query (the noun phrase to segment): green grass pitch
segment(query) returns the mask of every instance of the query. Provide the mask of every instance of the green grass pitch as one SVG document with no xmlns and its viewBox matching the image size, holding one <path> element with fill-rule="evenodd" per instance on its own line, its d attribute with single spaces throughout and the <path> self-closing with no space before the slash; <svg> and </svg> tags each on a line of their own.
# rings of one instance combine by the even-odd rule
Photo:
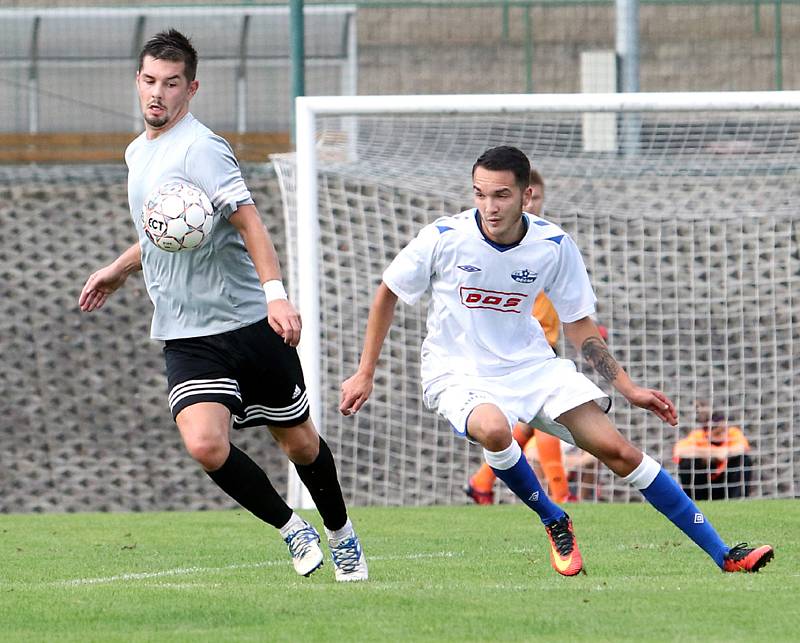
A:
<svg viewBox="0 0 800 643">
<path fill-rule="evenodd" d="M 279 535 L 243 511 L 129 514 L 0 515 L 0 641 L 561 641 L 673 640 L 678 641 L 797 641 L 800 594 L 799 504 L 795 500 L 706 503 L 703 508 L 727 542 L 771 543 L 777 556 L 760 574 L 723 574 L 681 533 L 647 505 L 569 505 L 588 573 L 574 578 L 561 578 L 550 568 L 545 533 L 533 514 L 520 505 L 407 508 L 354 508 L 351 513 L 369 558 L 370 581 L 356 584 L 335 584 L 330 560 L 310 578 L 296 577 Z M 318 514 L 301 512 L 320 529 Z"/>
</svg>

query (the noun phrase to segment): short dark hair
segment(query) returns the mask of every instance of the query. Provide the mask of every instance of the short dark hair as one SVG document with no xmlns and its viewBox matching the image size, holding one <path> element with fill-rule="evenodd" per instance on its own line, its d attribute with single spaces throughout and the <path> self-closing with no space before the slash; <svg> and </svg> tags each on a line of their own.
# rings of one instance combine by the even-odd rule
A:
<svg viewBox="0 0 800 643">
<path fill-rule="evenodd" d="M 530 173 L 529 185 L 533 186 L 537 185 L 542 187 L 544 189 L 545 186 L 544 181 L 540 173 L 535 169 L 531 168 Z"/>
<path fill-rule="evenodd" d="M 141 71 L 145 56 L 150 56 L 158 60 L 164 60 L 184 63 L 184 75 L 190 83 L 195 79 L 198 61 L 197 53 L 190 39 L 175 29 L 171 28 L 152 36 L 143 47 L 139 55 L 138 64 L 138 71 Z"/>
<path fill-rule="evenodd" d="M 510 146 L 499 146 L 487 150 L 481 154 L 473 166 L 472 173 L 474 177 L 476 168 L 481 167 L 493 171 L 511 171 L 514 175 L 516 182 L 523 190 L 529 186 L 531 170 L 529 161 L 526 155 L 516 147 Z"/>
</svg>

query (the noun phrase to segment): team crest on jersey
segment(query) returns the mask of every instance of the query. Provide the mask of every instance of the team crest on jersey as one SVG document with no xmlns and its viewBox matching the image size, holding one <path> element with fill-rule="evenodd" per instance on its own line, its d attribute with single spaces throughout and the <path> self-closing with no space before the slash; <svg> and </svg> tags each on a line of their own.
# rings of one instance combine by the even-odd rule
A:
<svg viewBox="0 0 800 643">
<path fill-rule="evenodd" d="M 530 283 L 534 282 L 538 275 L 538 273 L 533 273 L 526 269 L 521 269 L 523 270 L 518 270 L 512 273 L 511 276 L 515 281 L 522 283 Z"/>
<path fill-rule="evenodd" d="M 457 268 L 469 273 L 481 271 L 482 270 L 478 267 L 472 265 L 467 264 L 463 265 L 458 265 Z"/>
<path fill-rule="evenodd" d="M 494 291 L 462 286 L 460 289 L 461 303 L 468 308 L 477 308 L 493 310 L 502 312 L 521 313 L 522 304 L 529 295 L 523 293 Z"/>
</svg>

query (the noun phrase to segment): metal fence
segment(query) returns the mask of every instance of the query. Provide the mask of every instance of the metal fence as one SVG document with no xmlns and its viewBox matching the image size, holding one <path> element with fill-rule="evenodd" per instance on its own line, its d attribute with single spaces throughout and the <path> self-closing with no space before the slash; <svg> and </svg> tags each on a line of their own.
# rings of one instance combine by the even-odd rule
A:
<svg viewBox="0 0 800 643">
<path fill-rule="evenodd" d="M 285 130 L 290 117 L 288 94 L 290 20 L 287 6 L 153 7 L 14 9 L 0 10 L 0 110 L 8 116 L 0 121 L 0 132 L 98 132 L 141 131 L 141 117 L 133 81 L 138 53 L 148 36 L 172 26 L 191 36 L 202 58 L 201 90 L 192 106 L 219 130 L 238 132 Z M 315 93 L 354 94 L 357 86 L 355 7 L 343 4 L 335 6 L 311 6 L 305 10 L 308 41 L 306 49 L 309 84 Z"/>
<path fill-rule="evenodd" d="M 196 114 L 216 130 L 234 132 L 287 132 L 292 121 L 289 52 L 289 10 L 285 4 L 259 3 L 189 6 L 179 1 L 166 8 L 150 2 L 141 6 L 73 7 L 57 1 L 41 8 L 22 1 L 0 13 L 0 132 L 29 133 L 74 132 L 133 132 L 140 128 L 133 87 L 134 60 L 143 40 L 165 26 L 176 26 L 192 36 L 199 50 L 201 90 L 192 106 Z M 615 50 L 615 3 L 611 0 L 480 0 L 445 2 L 386 2 L 370 0 L 345 2 L 305 3 L 306 94 L 343 94 L 512 93 L 581 91 L 581 55 L 588 51 Z M 769 90 L 800 89 L 800 44 L 800 0 L 670 0 L 641 2 L 639 67 L 641 91 Z"/>
</svg>

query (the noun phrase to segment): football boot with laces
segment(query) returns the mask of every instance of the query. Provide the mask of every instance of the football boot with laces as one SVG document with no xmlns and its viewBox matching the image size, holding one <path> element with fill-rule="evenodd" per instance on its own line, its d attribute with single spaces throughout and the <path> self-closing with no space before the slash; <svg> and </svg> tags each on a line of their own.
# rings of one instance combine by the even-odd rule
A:
<svg viewBox="0 0 800 643">
<path fill-rule="evenodd" d="M 582 559 L 574 533 L 571 520 L 565 513 L 562 518 L 545 525 L 550 545 L 551 564 L 558 573 L 565 576 L 574 576 L 581 572 L 583 568 Z"/>
<path fill-rule="evenodd" d="M 739 543 L 730 549 L 724 558 L 722 570 L 726 572 L 740 572 L 753 573 L 757 572 L 773 559 L 774 555 L 774 551 L 771 546 L 765 545 L 755 548 L 748 548 L 747 543 Z"/>
</svg>

